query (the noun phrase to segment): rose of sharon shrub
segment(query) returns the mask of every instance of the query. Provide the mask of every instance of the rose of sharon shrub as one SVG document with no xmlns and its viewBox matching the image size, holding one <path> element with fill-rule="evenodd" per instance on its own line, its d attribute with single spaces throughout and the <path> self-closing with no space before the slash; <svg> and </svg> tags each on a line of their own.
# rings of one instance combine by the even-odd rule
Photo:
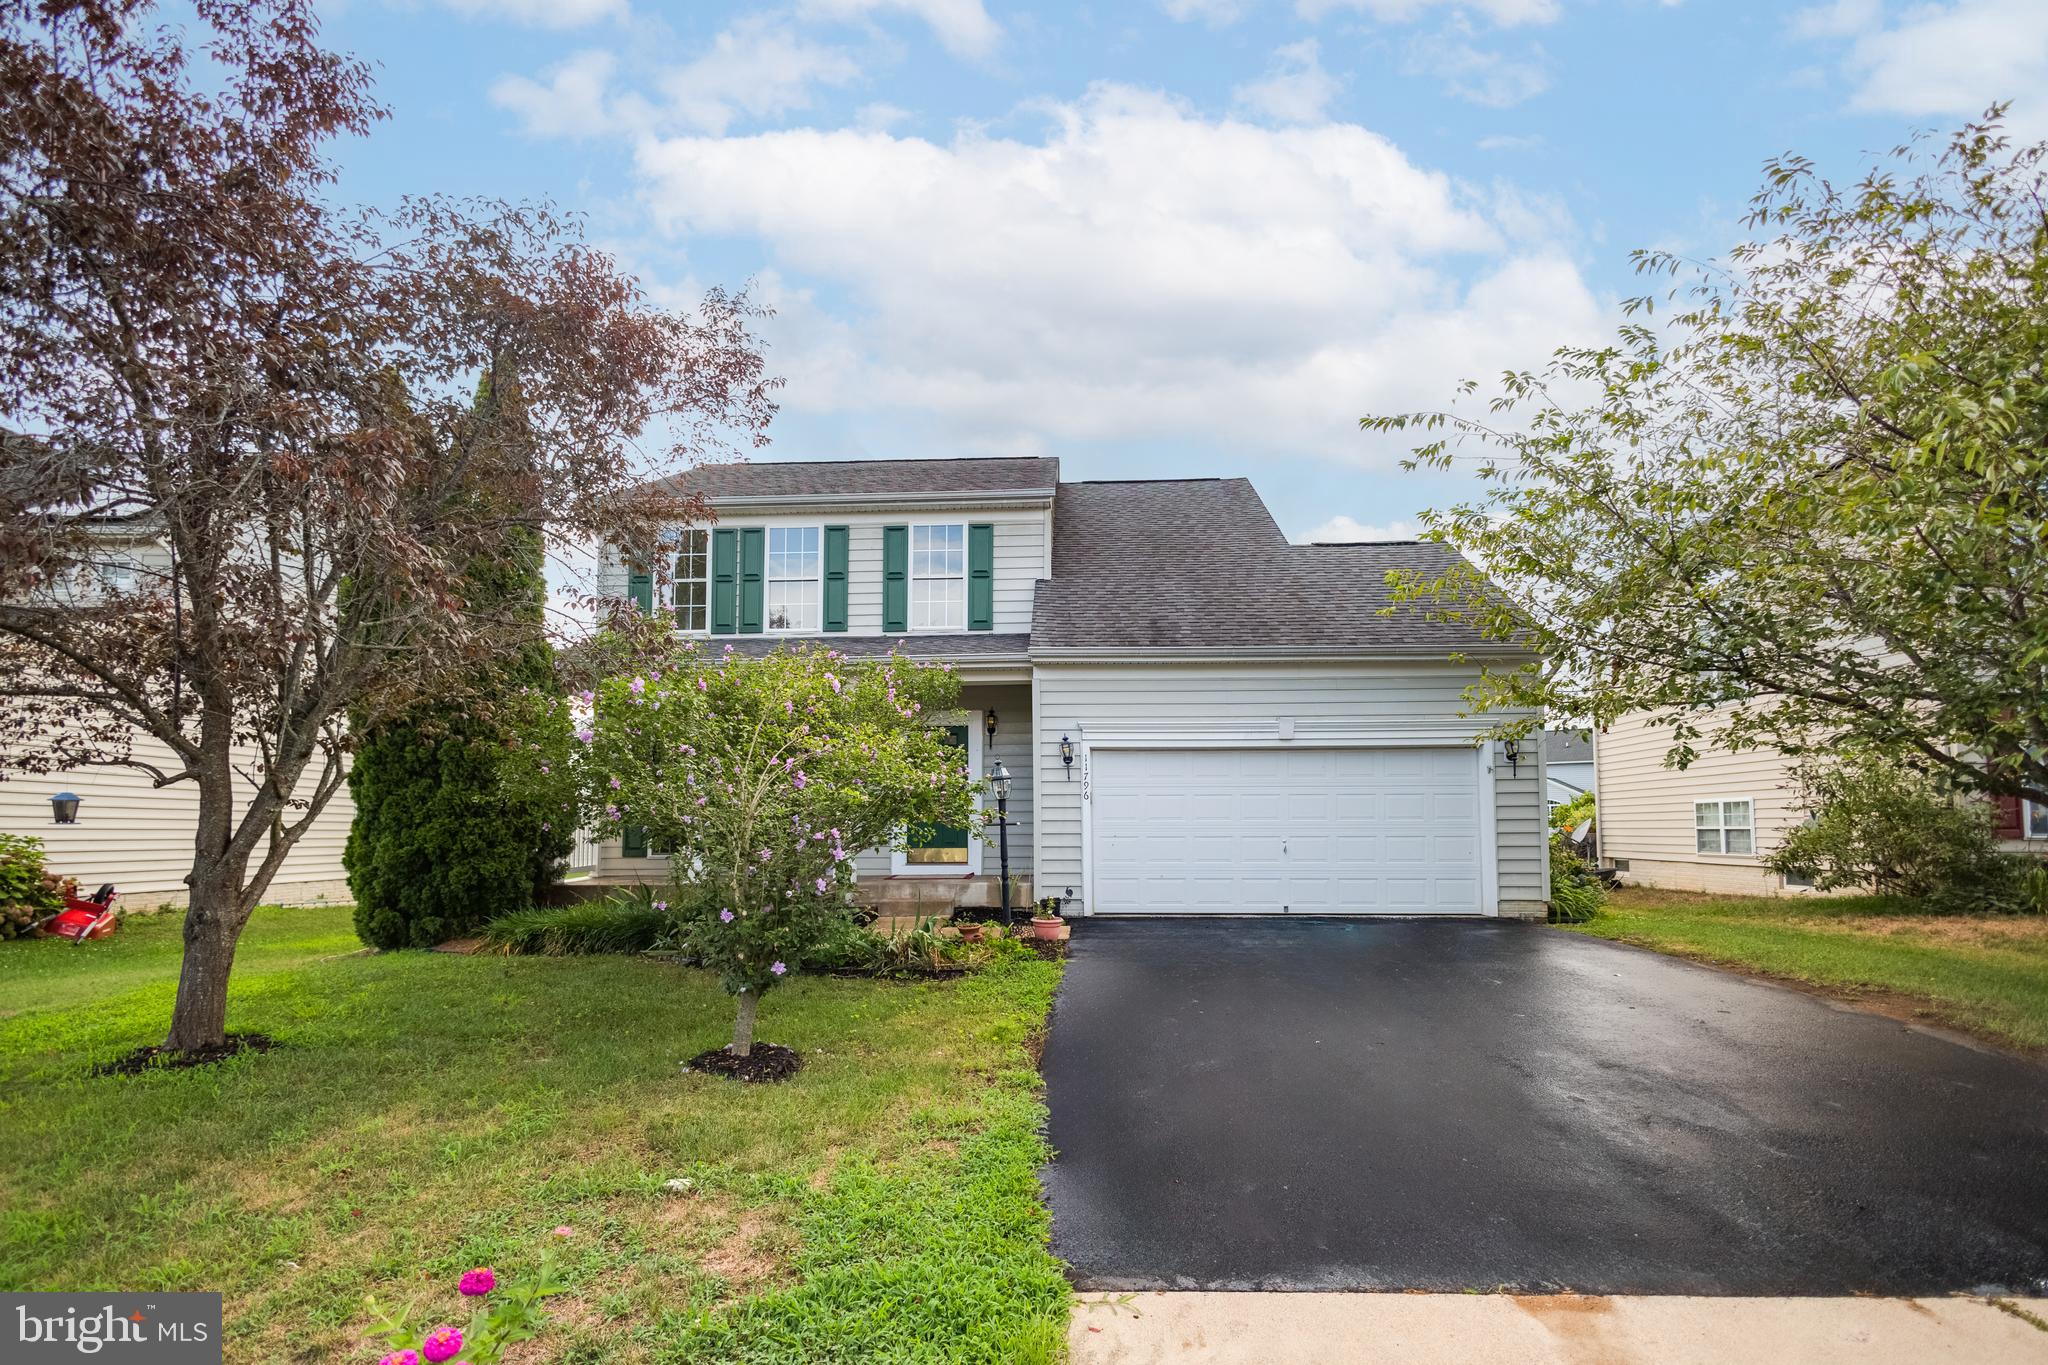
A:
<svg viewBox="0 0 2048 1365">
<path fill-rule="evenodd" d="M 641 645 L 622 673 L 593 690 L 591 720 L 578 733 L 569 758 L 586 805 L 602 828 L 642 827 L 652 847 L 670 850 L 676 877 L 692 883 L 678 927 L 683 948 L 719 976 L 737 1003 L 732 1053 L 749 1055 L 759 998 L 806 960 L 813 945 L 845 914 L 855 853 L 865 848 L 900 845 L 912 826 L 975 824 L 978 778 L 927 721 L 958 701 L 958 682 L 948 667 L 899 657 L 853 661 L 835 650 L 793 646 L 758 659 L 738 658 L 731 648 L 672 637 Z M 545 756 L 530 750 L 536 779 Z"/>
</svg>

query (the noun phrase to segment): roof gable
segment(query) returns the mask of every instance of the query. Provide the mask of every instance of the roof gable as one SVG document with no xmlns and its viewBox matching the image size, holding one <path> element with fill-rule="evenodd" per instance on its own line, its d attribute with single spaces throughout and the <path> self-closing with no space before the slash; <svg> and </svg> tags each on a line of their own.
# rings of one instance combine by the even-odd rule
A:
<svg viewBox="0 0 2048 1365">
<path fill-rule="evenodd" d="M 789 501 L 870 498 L 914 501 L 923 498 L 957 499 L 978 494 L 998 498 L 1051 497 L 1060 477 L 1057 459 L 1018 456 L 1011 458 L 906 459 L 801 461 L 742 461 L 700 465 L 662 482 L 663 489 L 683 495 L 700 494 L 711 502 Z"/>
</svg>

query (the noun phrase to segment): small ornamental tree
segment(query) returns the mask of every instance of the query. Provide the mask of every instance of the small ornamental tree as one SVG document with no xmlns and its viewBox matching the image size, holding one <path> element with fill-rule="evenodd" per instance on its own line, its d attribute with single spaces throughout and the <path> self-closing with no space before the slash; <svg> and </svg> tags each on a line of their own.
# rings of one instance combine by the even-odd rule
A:
<svg viewBox="0 0 2048 1365">
<path fill-rule="evenodd" d="M 901 844 L 912 826 L 975 824 L 978 777 L 927 719 L 958 702 L 958 682 L 947 666 L 894 657 L 856 661 L 833 650 L 797 647 L 752 660 L 690 640 L 657 639 L 638 653 L 635 667 L 584 695 L 593 717 L 577 730 L 568 763 L 601 831 L 640 826 L 653 847 L 667 851 L 688 895 L 679 897 L 683 943 L 692 956 L 717 973 L 737 1004 L 731 1053 L 749 1056 L 759 999 L 804 958 L 847 903 L 857 851 Z M 555 776 L 544 744 L 521 748 L 536 782 Z"/>
</svg>

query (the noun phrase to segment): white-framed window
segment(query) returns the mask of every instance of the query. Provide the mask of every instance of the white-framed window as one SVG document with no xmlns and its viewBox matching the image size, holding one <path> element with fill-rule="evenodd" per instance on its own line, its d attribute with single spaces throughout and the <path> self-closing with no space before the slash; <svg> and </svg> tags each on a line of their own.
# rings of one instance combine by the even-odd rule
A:
<svg viewBox="0 0 2048 1365">
<path fill-rule="evenodd" d="M 2048 840 L 2048 805 L 2027 800 L 2022 803 L 2022 828 L 2024 836 L 2029 839 L 2041 839 Z"/>
<path fill-rule="evenodd" d="M 690 529 L 682 533 L 674 571 L 674 598 L 675 622 L 678 629 L 688 632 L 704 633 L 709 630 L 709 531 L 701 529 Z"/>
<path fill-rule="evenodd" d="M 1754 854 L 1753 801 L 1747 798 L 1731 799 L 1700 800 L 1694 803 L 1696 851 L 1701 853 L 1750 855 Z"/>
<path fill-rule="evenodd" d="M 958 631 L 966 629 L 967 573 L 965 524 L 911 525 L 909 576 L 909 628 L 913 631 Z"/>
<path fill-rule="evenodd" d="M 817 526 L 771 527 L 767 530 L 764 592 L 765 604 L 765 630 L 772 632 L 798 633 L 819 631 L 822 613 L 822 573 L 821 528 Z"/>
</svg>

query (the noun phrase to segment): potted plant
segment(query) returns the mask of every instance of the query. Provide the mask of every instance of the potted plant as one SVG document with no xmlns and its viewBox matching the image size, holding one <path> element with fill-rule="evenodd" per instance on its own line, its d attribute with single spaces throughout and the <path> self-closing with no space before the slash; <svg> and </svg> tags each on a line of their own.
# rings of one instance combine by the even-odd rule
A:
<svg viewBox="0 0 2048 1365">
<path fill-rule="evenodd" d="M 979 921 L 962 919 L 955 922 L 961 941 L 968 943 L 978 943 L 982 941 L 986 925 Z"/>
<path fill-rule="evenodd" d="M 1059 938 L 1062 921 L 1059 912 L 1059 897 L 1048 897 L 1039 901 L 1037 910 L 1032 919 L 1032 933 L 1037 940 L 1054 941 Z"/>
</svg>

